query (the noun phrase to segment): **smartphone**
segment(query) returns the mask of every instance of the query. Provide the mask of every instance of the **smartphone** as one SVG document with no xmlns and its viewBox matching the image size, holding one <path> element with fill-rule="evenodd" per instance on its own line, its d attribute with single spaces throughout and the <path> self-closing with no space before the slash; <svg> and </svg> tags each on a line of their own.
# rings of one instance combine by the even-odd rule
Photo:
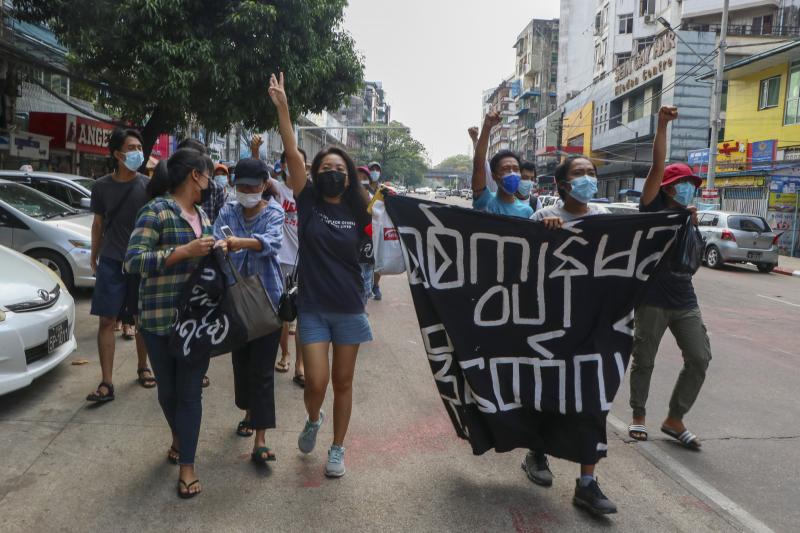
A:
<svg viewBox="0 0 800 533">
<path fill-rule="evenodd" d="M 230 227 L 226 225 L 223 225 L 220 229 L 222 233 L 226 238 L 231 237 L 235 236 L 234 235 Z"/>
</svg>

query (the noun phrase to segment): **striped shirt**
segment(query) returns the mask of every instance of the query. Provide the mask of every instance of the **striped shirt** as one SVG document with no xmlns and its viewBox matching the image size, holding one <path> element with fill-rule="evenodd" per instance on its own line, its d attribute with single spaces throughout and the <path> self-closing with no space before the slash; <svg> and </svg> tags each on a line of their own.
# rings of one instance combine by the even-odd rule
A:
<svg viewBox="0 0 800 533">
<path fill-rule="evenodd" d="M 220 211 L 213 229 L 215 238 L 220 240 L 225 238 L 221 230 L 222 226 L 229 226 L 235 237 L 254 238 L 261 242 L 262 251 L 248 249 L 238 252 L 230 252 L 228 257 L 243 276 L 258 275 L 276 310 L 283 290 L 283 283 L 278 256 L 283 240 L 284 210 L 274 199 L 270 199 L 268 204 L 253 220 L 245 220 L 242 205 L 235 201 L 227 203 Z M 231 285 L 235 280 L 226 267 L 228 281 Z"/>
<path fill-rule="evenodd" d="M 200 262 L 200 258 L 194 258 L 166 267 L 165 262 L 172 252 L 179 246 L 187 244 L 196 238 L 194 231 L 188 221 L 181 216 L 181 207 L 170 195 L 154 199 L 140 209 L 134 230 L 130 238 L 125 259 L 125 267 L 128 272 L 141 274 L 142 278 L 139 291 L 139 328 L 157 335 L 168 335 L 174 322 L 181 292 L 190 275 Z M 206 215 L 200 207 L 196 209 L 201 217 L 202 237 L 212 236 L 212 228 Z"/>
</svg>

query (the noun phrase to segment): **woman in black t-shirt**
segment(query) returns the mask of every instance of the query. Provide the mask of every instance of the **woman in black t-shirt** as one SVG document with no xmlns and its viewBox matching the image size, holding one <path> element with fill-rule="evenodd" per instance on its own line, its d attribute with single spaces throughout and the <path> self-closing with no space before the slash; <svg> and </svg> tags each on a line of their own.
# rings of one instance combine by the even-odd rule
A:
<svg viewBox="0 0 800 533">
<path fill-rule="evenodd" d="M 283 141 L 289 173 L 287 184 L 293 191 L 298 211 L 299 256 L 298 333 L 303 349 L 306 382 L 304 396 L 308 417 L 298 439 L 298 446 L 303 453 L 309 453 L 315 448 L 317 432 L 326 418 L 321 410 L 330 377 L 334 388 L 333 442 L 329 450 L 325 473 L 328 477 L 341 477 L 345 473 L 343 444 L 350 418 L 352 403 L 352 382 L 357 354 L 361 343 L 372 340 L 371 329 L 364 309 L 363 284 L 359 262 L 359 251 L 365 227 L 372 221 L 367 212 L 367 194 L 361 186 L 354 163 L 347 153 L 337 148 L 326 148 L 314 158 L 311 169 L 312 184 L 307 178 L 303 158 L 298 148 L 292 127 L 282 72 L 279 79 L 273 75 L 270 81 L 269 94 L 278 111 L 280 133 Z M 327 358 L 331 343 L 333 347 L 332 364 Z"/>
</svg>

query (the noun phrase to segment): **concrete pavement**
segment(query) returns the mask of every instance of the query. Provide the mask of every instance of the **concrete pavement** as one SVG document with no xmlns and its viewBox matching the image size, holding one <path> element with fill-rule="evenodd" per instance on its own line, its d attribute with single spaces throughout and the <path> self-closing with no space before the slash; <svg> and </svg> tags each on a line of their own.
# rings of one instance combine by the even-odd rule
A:
<svg viewBox="0 0 800 533">
<path fill-rule="evenodd" d="M 800 277 L 800 258 L 796 258 L 784 256 L 779 257 L 778 267 L 775 268 L 775 272 L 778 273 L 791 276 Z"/>
</svg>

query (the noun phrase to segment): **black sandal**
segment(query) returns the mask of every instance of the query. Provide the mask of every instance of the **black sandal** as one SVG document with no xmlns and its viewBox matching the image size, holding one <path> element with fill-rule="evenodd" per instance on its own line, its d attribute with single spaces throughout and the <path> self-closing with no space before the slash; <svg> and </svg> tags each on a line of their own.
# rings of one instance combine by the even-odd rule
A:
<svg viewBox="0 0 800 533">
<path fill-rule="evenodd" d="M 190 488 L 201 481 L 197 479 L 188 484 L 186 484 L 183 480 L 179 480 L 177 488 L 178 496 L 183 499 L 189 499 L 194 497 L 201 493 L 202 489 L 196 492 L 190 492 Z M 186 492 L 181 490 L 181 485 L 185 486 Z"/>
<path fill-rule="evenodd" d="M 86 400 L 90 402 L 102 403 L 112 401 L 115 399 L 114 390 L 114 386 L 111 384 L 105 382 L 101 382 L 98 386 L 96 391 L 86 396 Z M 108 392 L 104 394 L 101 390 L 104 386 Z"/>
<path fill-rule="evenodd" d="M 260 465 L 264 465 L 268 462 L 276 461 L 276 457 L 269 447 L 259 447 L 251 453 L 251 460 L 255 463 Z M 266 454 L 266 457 L 263 455 Z"/>
<path fill-rule="evenodd" d="M 303 374 L 296 374 L 293 379 L 293 382 L 302 388 L 305 388 L 305 378 Z"/>
<path fill-rule="evenodd" d="M 177 465 L 179 462 L 180 455 L 178 454 L 180 453 L 174 446 L 170 446 L 170 449 L 168 450 L 167 459 L 170 463 Z"/>
<path fill-rule="evenodd" d="M 137 369 L 138 378 L 137 380 L 140 385 L 144 388 L 148 389 L 152 388 L 156 386 L 156 380 L 153 375 L 153 372 L 147 367 Z M 148 377 L 144 377 L 143 374 L 147 372 L 151 375 Z"/>
<path fill-rule="evenodd" d="M 253 430 L 250 426 L 249 420 L 244 419 L 239 422 L 236 431 L 237 435 L 244 437 L 249 437 L 253 435 Z"/>
</svg>

